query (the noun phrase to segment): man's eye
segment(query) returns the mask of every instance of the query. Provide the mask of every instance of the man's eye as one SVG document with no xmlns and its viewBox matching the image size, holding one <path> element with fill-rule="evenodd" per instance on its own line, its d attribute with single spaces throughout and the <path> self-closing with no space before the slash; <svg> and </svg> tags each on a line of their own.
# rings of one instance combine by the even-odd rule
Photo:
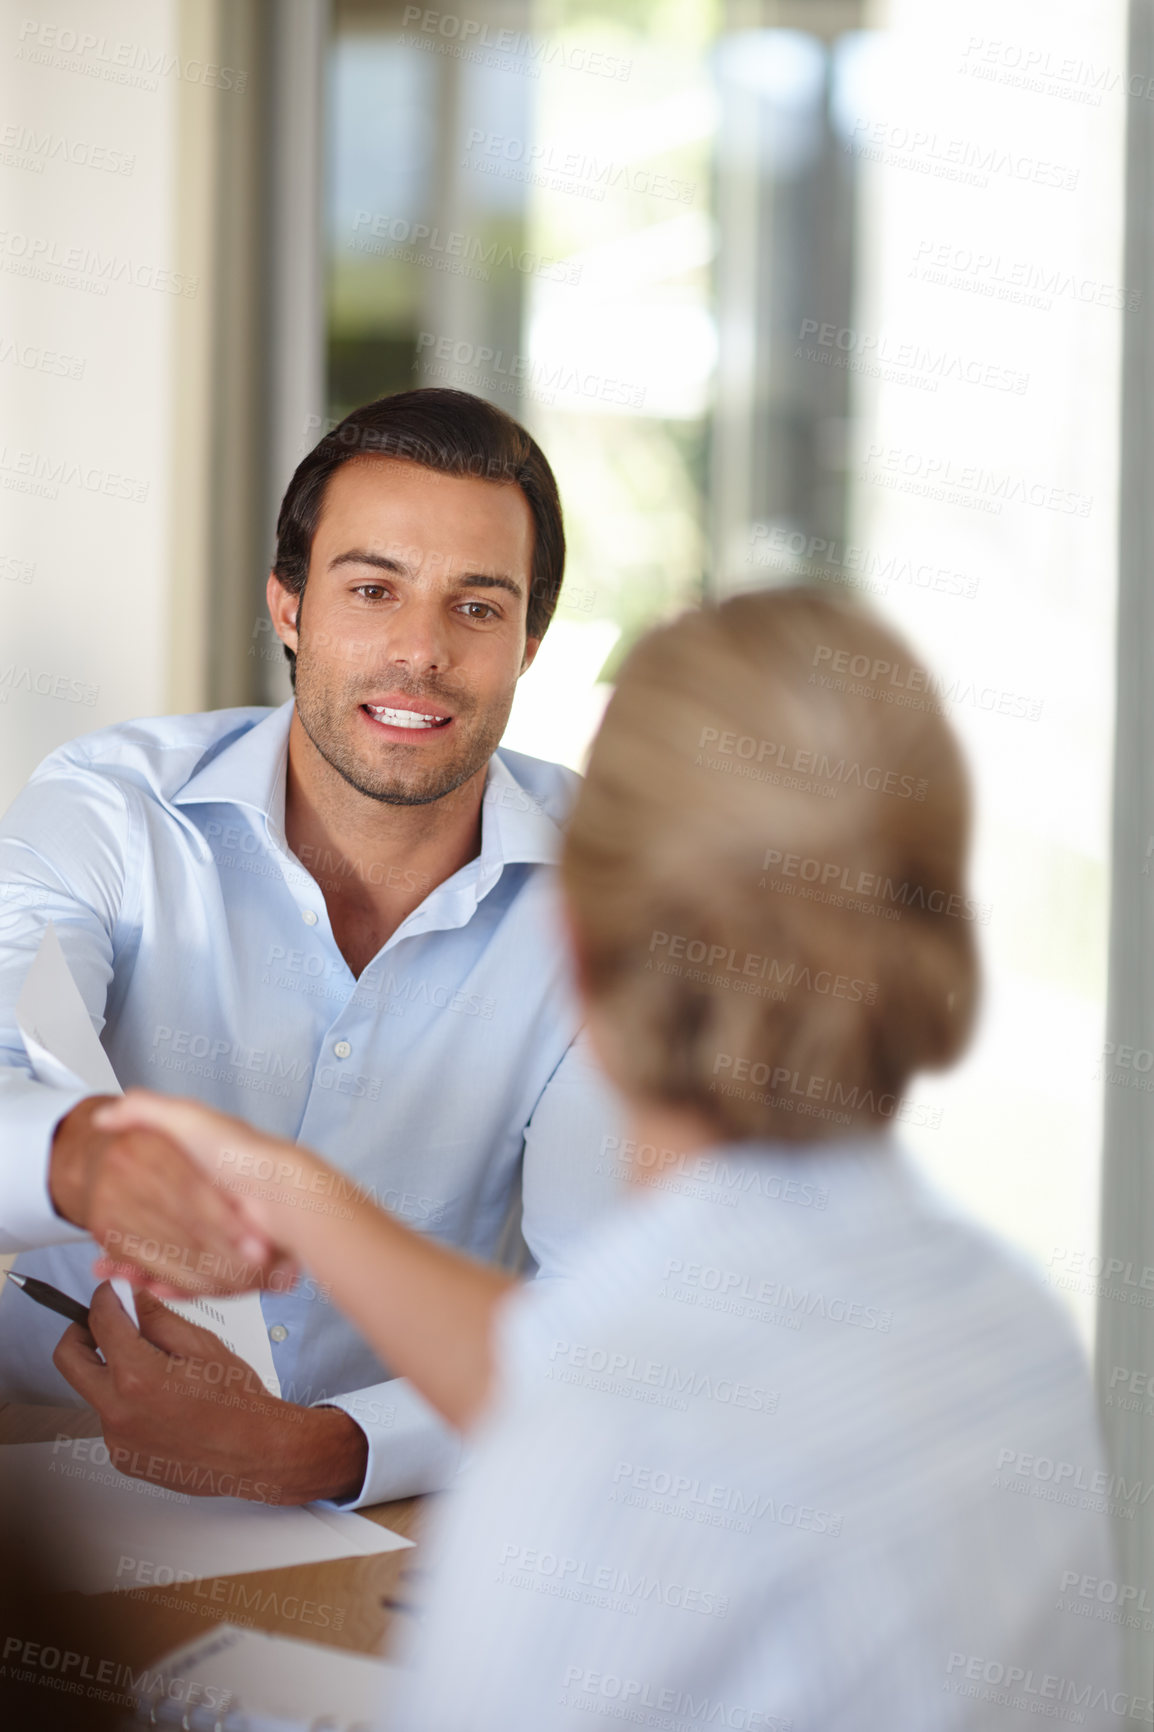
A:
<svg viewBox="0 0 1154 1732">
<path fill-rule="evenodd" d="M 387 594 L 385 586 L 378 584 L 364 584 L 356 587 L 354 593 L 360 594 L 370 600 L 374 600 Z"/>
<path fill-rule="evenodd" d="M 494 618 L 498 617 L 497 610 L 489 604 L 475 601 L 463 604 L 463 610 L 472 618 L 477 619 Z"/>
</svg>

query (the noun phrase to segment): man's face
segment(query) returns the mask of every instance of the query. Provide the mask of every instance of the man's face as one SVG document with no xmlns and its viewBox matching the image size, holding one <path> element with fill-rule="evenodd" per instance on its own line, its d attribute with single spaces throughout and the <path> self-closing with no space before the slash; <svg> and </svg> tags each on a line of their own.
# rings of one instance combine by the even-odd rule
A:
<svg viewBox="0 0 1154 1732">
<path fill-rule="evenodd" d="M 321 755 L 352 786 L 373 800 L 404 805 L 431 803 L 453 791 L 486 766 L 507 724 L 518 675 L 532 662 L 539 640 L 525 638 L 534 532 L 528 501 L 516 485 L 445 476 L 395 458 L 371 456 L 351 459 L 333 474 L 326 488 L 301 605 L 270 577 L 269 602 L 278 634 L 296 653 L 296 707 L 302 725 Z"/>
</svg>

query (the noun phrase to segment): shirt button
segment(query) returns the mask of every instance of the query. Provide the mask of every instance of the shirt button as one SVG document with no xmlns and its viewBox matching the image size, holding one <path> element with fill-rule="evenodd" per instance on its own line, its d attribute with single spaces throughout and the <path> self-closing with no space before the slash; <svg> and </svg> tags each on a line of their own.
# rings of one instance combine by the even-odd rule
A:
<svg viewBox="0 0 1154 1732">
<path fill-rule="evenodd" d="M 342 1060 L 350 1056 L 352 1048 L 349 1042 L 345 1040 L 336 1042 L 333 1049 L 335 1055 Z"/>
<path fill-rule="evenodd" d="M 270 1327 L 269 1332 L 270 1339 L 275 1343 L 279 1344 L 284 1342 L 288 1337 L 289 1331 L 285 1325 L 278 1323 Z"/>
<path fill-rule="evenodd" d="M 311 909 L 302 910 L 302 918 L 305 924 L 311 927 L 316 925 L 318 921 L 318 915 Z"/>
</svg>

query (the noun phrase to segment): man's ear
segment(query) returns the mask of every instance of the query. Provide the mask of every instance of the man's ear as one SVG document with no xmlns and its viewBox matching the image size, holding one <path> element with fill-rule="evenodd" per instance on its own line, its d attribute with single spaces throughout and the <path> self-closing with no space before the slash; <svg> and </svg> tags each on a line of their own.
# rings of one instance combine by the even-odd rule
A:
<svg viewBox="0 0 1154 1732">
<path fill-rule="evenodd" d="M 301 597 L 287 590 L 274 572 L 270 571 L 266 587 L 266 600 L 273 626 L 280 640 L 295 654 L 298 648 L 298 631 L 297 626 Z"/>
<path fill-rule="evenodd" d="M 525 650 L 519 677 L 531 666 L 540 646 L 542 639 L 538 637 L 528 637 L 526 641 Z"/>
</svg>

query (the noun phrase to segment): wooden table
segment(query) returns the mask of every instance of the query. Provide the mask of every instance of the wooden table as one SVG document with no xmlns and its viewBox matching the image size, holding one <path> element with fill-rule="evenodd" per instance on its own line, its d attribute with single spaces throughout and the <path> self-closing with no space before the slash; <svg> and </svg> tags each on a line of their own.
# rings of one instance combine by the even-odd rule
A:
<svg viewBox="0 0 1154 1732">
<path fill-rule="evenodd" d="M 387 1652 L 396 1625 L 410 1615 L 419 1575 L 419 1550 L 406 1550 L 200 1580 L 161 1588 L 139 1588 L 96 1596 L 60 1595 L 54 1597 L 70 1620 L 82 1613 L 88 1627 L 98 1632 L 102 1652 L 135 1667 L 149 1664 L 174 1647 L 208 1631 L 215 1622 L 227 1622 L 368 1654 Z M 98 1437 L 101 1430 L 97 1415 L 89 1408 L 29 1406 L 0 1403 L 0 1444 L 53 1441 L 59 1437 Z M 416 1540 L 422 1499 L 412 1498 L 361 1509 L 356 1513 Z"/>
</svg>

